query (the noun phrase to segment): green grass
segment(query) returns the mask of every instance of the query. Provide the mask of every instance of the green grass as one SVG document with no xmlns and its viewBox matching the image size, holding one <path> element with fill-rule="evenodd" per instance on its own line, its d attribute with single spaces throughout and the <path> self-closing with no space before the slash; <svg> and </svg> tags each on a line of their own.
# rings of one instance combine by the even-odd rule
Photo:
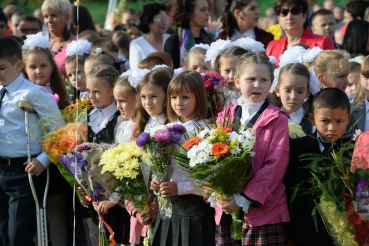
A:
<svg viewBox="0 0 369 246">
<path fill-rule="evenodd" d="M 87 2 L 82 0 L 82 5 L 86 7 L 90 12 L 93 18 L 94 22 L 103 25 L 104 23 L 108 5 L 108 0 L 104 0 L 104 2 Z M 135 0 L 133 1 L 127 1 L 126 8 L 133 8 L 139 11 L 143 9 L 141 8 L 147 3 L 158 2 L 160 1 L 146 0 Z M 259 0 L 258 2 L 260 10 L 262 17 L 264 14 L 266 9 L 274 6 L 274 0 Z M 38 7 L 34 6 L 31 7 L 27 6 L 21 6 L 20 7 L 22 11 L 29 15 L 32 15 L 34 10 Z M 344 7 L 348 0 L 335 0 L 336 5 Z M 318 0 L 317 3 L 322 4 L 325 0 Z"/>
</svg>

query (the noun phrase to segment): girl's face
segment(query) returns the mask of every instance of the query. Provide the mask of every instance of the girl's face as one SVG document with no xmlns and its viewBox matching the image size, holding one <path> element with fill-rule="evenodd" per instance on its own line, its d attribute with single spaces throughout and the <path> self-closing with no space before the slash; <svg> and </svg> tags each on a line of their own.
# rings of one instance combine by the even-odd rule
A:
<svg viewBox="0 0 369 246">
<path fill-rule="evenodd" d="M 113 91 L 114 97 L 116 101 L 117 107 L 120 112 L 123 119 L 126 120 L 132 119 L 133 121 L 134 115 L 134 111 L 135 105 L 136 99 L 135 101 L 135 96 L 129 95 L 126 93 L 124 93 L 122 86 L 117 85 L 119 86 L 115 86 Z"/>
<path fill-rule="evenodd" d="M 241 90 L 242 95 L 244 103 L 250 102 L 255 103 L 259 103 L 266 99 L 271 86 L 271 77 L 269 69 L 267 65 L 263 64 L 249 64 L 246 68 L 244 73 L 239 78 L 235 78 L 235 84 L 237 88 Z"/>
<path fill-rule="evenodd" d="M 221 58 L 220 61 L 220 75 L 223 76 L 223 77 L 227 83 L 227 84 L 231 90 L 236 90 L 235 84 L 234 81 L 236 67 L 239 60 L 238 58 L 228 57 L 226 58 Z"/>
<path fill-rule="evenodd" d="M 179 120 L 183 123 L 187 122 L 194 119 L 197 115 L 196 108 L 196 97 L 194 93 L 186 90 L 184 90 L 179 93 L 175 95 L 171 95 L 171 106 L 172 108 L 179 118 Z"/>
<path fill-rule="evenodd" d="M 355 94 L 356 92 L 356 87 L 359 81 L 360 77 L 360 71 L 356 71 L 358 72 L 353 72 L 348 75 L 348 83 L 345 92 L 347 94 Z"/>
<path fill-rule="evenodd" d="M 130 27 L 132 28 L 127 29 L 126 33 L 127 31 L 127 34 L 131 37 L 131 41 L 132 40 L 136 39 L 141 36 L 141 34 L 139 28 L 135 26 Z"/>
<path fill-rule="evenodd" d="M 26 63 L 26 72 L 28 76 L 30 81 L 41 86 L 45 86 L 50 80 L 51 75 L 53 71 L 53 68 L 50 61 L 48 59 L 47 55 L 42 52 L 38 52 L 36 53 L 30 53 L 28 56 Z"/>
<path fill-rule="evenodd" d="M 62 33 L 69 20 L 69 16 L 65 16 L 60 13 L 60 12 L 50 9 L 45 9 L 47 10 L 43 11 L 44 22 L 49 31 L 53 33 L 58 33 L 58 34 Z"/>
<path fill-rule="evenodd" d="M 338 62 L 334 62 L 328 65 L 331 66 L 335 66 L 340 69 L 335 73 L 331 75 L 327 76 L 324 80 L 322 75 L 318 75 L 318 79 L 321 78 L 320 80 L 322 84 L 323 88 L 337 88 L 343 90 L 341 91 L 345 91 L 348 84 L 348 77 L 350 70 L 349 66 L 349 62 L 347 61 L 345 68 L 342 69 L 338 67 Z"/>
<path fill-rule="evenodd" d="M 360 75 L 360 81 L 362 88 L 364 94 L 366 98 L 369 98 L 369 78 L 367 78 L 362 75 Z"/>
<path fill-rule="evenodd" d="M 205 73 L 211 69 L 211 67 L 210 62 L 206 62 L 205 59 L 206 58 L 202 55 L 194 54 L 192 55 L 190 55 L 188 61 L 187 68 L 192 71 L 196 71 L 200 73 Z"/>
<path fill-rule="evenodd" d="M 90 99 L 93 106 L 99 108 L 99 109 L 103 109 L 107 107 L 112 103 L 113 99 L 113 88 L 111 88 L 104 84 L 106 83 L 100 79 L 89 77 L 87 77 L 86 82 L 87 90 L 89 93 L 89 99 Z"/>
<path fill-rule="evenodd" d="M 70 62 L 65 64 L 65 68 L 67 76 L 73 86 L 74 87 L 78 90 L 82 91 L 86 91 L 86 78 L 84 68 L 85 67 L 81 64 L 78 65 L 77 77 L 76 74 L 76 64 L 72 62 Z M 77 81 L 78 79 L 78 83 Z"/>
<path fill-rule="evenodd" d="M 252 0 L 248 5 L 242 8 L 238 15 L 237 22 L 239 22 L 241 25 L 241 22 L 246 23 L 242 25 L 249 27 L 250 28 L 256 27 L 258 24 L 260 12 L 258 6 L 257 2 L 256 0 Z"/>
<path fill-rule="evenodd" d="M 166 95 L 162 87 L 161 87 L 150 83 L 146 85 L 141 89 L 140 96 L 142 105 L 146 111 L 150 116 L 154 116 L 162 114 L 164 109 L 164 104 L 166 99 Z"/>
<path fill-rule="evenodd" d="M 190 18 L 190 26 L 194 26 L 202 29 L 203 28 L 207 27 L 208 23 L 208 18 L 209 20 L 210 13 L 208 9 L 209 8 L 208 1 L 206 0 L 196 0 L 196 3 L 192 14 Z"/>
<path fill-rule="evenodd" d="M 282 75 L 279 82 L 279 85 L 276 86 L 275 91 L 277 96 L 280 97 L 284 110 L 290 113 L 296 112 L 303 105 L 304 101 L 309 95 L 310 93 L 307 87 L 309 82 L 307 77 L 300 75 L 287 73 Z"/>
<path fill-rule="evenodd" d="M 103 65 L 103 62 L 99 60 L 88 60 L 86 61 L 85 62 L 84 67 L 85 75 L 87 76 L 90 71 L 95 67 L 102 65 Z"/>
</svg>

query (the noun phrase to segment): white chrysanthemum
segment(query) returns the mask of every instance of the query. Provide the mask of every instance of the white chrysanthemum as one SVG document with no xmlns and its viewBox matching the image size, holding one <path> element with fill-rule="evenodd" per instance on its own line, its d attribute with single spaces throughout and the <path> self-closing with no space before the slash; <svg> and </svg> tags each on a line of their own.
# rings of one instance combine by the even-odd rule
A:
<svg viewBox="0 0 369 246">
<path fill-rule="evenodd" d="M 212 161 L 212 160 L 211 156 L 207 153 L 203 151 L 200 151 L 199 153 L 198 151 L 197 158 L 200 164 L 201 163 L 206 163 Z"/>
<path fill-rule="evenodd" d="M 210 134 L 210 130 L 207 128 L 205 128 L 205 129 L 200 132 L 199 131 L 198 137 L 202 138 L 200 139 L 205 139 L 206 136 Z"/>
<path fill-rule="evenodd" d="M 198 150 L 200 149 L 195 146 L 193 146 L 187 153 L 187 157 L 191 159 L 195 157 L 196 156 L 198 151 L 200 151 Z"/>
<path fill-rule="evenodd" d="M 150 131 L 149 133 L 151 137 L 155 137 L 154 136 L 156 132 L 157 131 L 161 129 L 167 129 L 167 126 L 163 125 L 159 125 L 154 127 L 153 127 Z"/>
<path fill-rule="evenodd" d="M 229 139 L 231 142 L 236 141 L 238 141 L 239 135 L 237 132 L 233 131 L 229 134 Z"/>
<path fill-rule="evenodd" d="M 67 45 L 66 52 L 66 56 L 72 56 L 76 54 L 78 51 L 78 55 L 82 56 L 85 54 L 89 54 L 91 47 L 91 45 L 93 44 L 86 40 L 79 40 L 77 41 L 75 40 L 68 44 Z M 77 46 L 78 43 L 78 48 Z"/>
<path fill-rule="evenodd" d="M 50 45 L 49 41 L 46 37 L 42 35 L 42 32 L 38 32 L 40 33 L 28 35 L 27 34 L 26 39 L 24 42 L 24 46 L 23 44 L 22 49 L 32 49 L 36 47 L 39 47 L 45 49 L 49 49 L 50 51 Z"/>
<path fill-rule="evenodd" d="M 231 154 L 236 155 L 240 153 L 241 151 L 241 147 L 240 149 L 239 144 L 237 144 L 233 147 L 229 149 L 231 150 L 229 150 Z"/>
</svg>

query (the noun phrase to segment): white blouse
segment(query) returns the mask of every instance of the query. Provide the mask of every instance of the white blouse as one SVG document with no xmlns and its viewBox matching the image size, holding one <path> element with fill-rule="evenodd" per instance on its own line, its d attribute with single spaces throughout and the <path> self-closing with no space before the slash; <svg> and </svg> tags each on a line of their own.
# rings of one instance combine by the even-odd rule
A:
<svg viewBox="0 0 369 246">
<path fill-rule="evenodd" d="M 145 132 L 149 132 L 150 130 L 156 126 L 163 125 L 164 123 L 165 118 L 164 114 L 159 114 L 161 115 L 151 116 L 150 116 L 149 120 L 145 127 Z"/>
<path fill-rule="evenodd" d="M 115 103 L 113 103 L 107 107 L 103 109 L 95 108 L 89 113 L 89 119 L 88 126 L 90 126 L 92 130 L 95 134 L 99 133 L 102 129 L 104 129 L 109 122 L 114 116 L 114 115 L 118 109 L 117 108 Z"/>
<path fill-rule="evenodd" d="M 297 125 L 299 125 L 300 124 L 302 119 L 304 115 L 304 109 L 302 106 L 301 108 L 294 112 L 289 115 L 290 117 L 289 116 L 288 121 L 289 123 L 293 123 Z"/>
<path fill-rule="evenodd" d="M 249 123 L 253 116 L 255 116 L 262 106 L 264 104 L 265 100 L 263 100 L 263 101 L 259 103 L 255 103 L 249 102 L 240 104 L 240 105 L 242 108 L 242 112 L 241 123 L 242 125 L 246 125 Z M 240 102 L 244 102 L 240 100 L 242 97 L 237 101 Z"/>
<path fill-rule="evenodd" d="M 129 120 L 125 121 L 124 121 L 118 126 L 117 131 L 115 137 L 115 143 L 127 143 L 131 142 L 132 133 L 132 129 L 135 124 L 136 123 Z"/>
</svg>

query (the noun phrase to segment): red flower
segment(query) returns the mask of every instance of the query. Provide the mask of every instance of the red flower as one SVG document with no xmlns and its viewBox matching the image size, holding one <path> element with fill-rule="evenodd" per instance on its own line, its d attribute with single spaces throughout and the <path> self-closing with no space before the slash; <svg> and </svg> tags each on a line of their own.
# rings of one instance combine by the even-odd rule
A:
<svg viewBox="0 0 369 246">
<path fill-rule="evenodd" d="M 206 80 L 204 81 L 205 87 L 207 90 L 211 90 L 213 87 L 214 86 L 212 82 L 210 81 L 212 80 Z"/>
</svg>

